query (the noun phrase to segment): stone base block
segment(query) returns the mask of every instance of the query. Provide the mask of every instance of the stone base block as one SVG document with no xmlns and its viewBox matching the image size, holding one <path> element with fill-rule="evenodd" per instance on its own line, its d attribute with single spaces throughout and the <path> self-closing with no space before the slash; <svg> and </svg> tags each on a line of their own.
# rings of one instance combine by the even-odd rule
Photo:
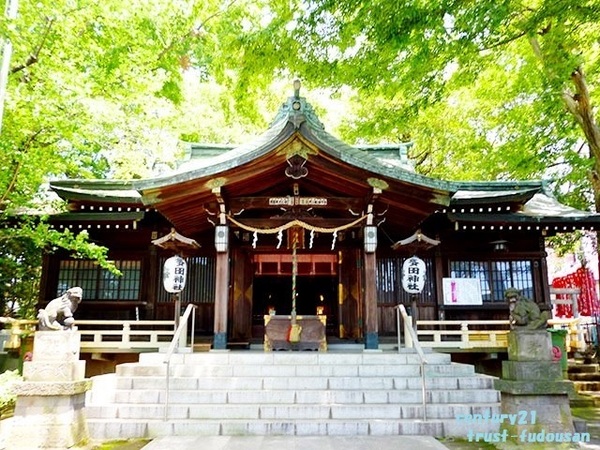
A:
<svg viewBox="0 0 600 450">
<path fill-rule="evenodd" d="M 584 436 L 579 437 L 574 428 L 573 421 L 569 405 L 569 399 L 567 395 L 514 395 L 502 393 L 501 404 L 501 413 L 506 414 L 509 419 L 503 421 L 499 428 L 507 438 L 503 445 L 497 448 L 529 447 L 534 448 L 563 448 L 558 440 L 568 438 L 567 447 L 574 440 L 582 440 Z"/>
<path fill-rule="evenodd" d="M 25 381 L 44 381 L 63 382 L 83 380 L 85 376 L 85 370 L 86 362 L 82 360 L 72 361 L 35 361 L 25 361 L 23 367 L 23 377 Z"/>
<path fill-rule="evenodd" d="M 80 333 L 75 330 L 66 330 L 62 331 L 37 331 L 34 336 L 33 361 L 40 362 L 48 361 L 51 362 L 69 362 L 79 360 L 80 346 Z"/>
<path fill-rule="evenodd" d="M 547 361 L 552 361 L 552 346 L 550 333 L 546 330 L 537 330 L 517 329 L 511 331 L 508 335 L 508 359 L 512 361 L 528 361 L 532 362 Z"/>
<path fill-rule="evenodd" d="M 494 380 L 494 389 L 501 391 L 502 395 L 509 394 L 527 397 L 544 396 L 548 394 L 553 395 L 574 395 L 575 391 L 572 382 L 566 380 L 560 381 L 545 380 L 535 381 L 525 380 L 521 381 L 497 379 L 498 380 Z"/>
<path fill-rule="evenodd" d="M 17 407 L 19 398 L 24 397 L 54 397 L 70 396 L 82 394 L 91 389 L 92 383 L 91 379 L 85 379 L 80 381 L 68 382 L 24 382 L 18 383 L 13 386 L 13 391 L 17 396 Z"/>
<path fill-rule="evenodd" d="M 539 361 L 535 362 L 515 361 L 502 361 L 502 378 L 506 380 L 537 381 L 558 381 L 563 379 L 562 369 L 559 361 Z"/>
<path fill-rule="evenodd" d="M 89 438 L 85 413 L 85 393 L 69 396 L 34 396 L 18 397 L 14 415 L 6 442 L 6 447 L 12 450 L 31 449 L 65 449 L 80 445 L 86 444 Z"/>
</svg>

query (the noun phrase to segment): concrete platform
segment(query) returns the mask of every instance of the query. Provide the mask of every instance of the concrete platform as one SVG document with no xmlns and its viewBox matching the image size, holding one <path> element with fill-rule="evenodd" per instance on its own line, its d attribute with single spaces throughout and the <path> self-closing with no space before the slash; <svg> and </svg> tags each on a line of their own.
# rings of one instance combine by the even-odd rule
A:
<svg viewBox="0 0 600 450">
<path fill-rule="evenodd" d="M 157 438 L 142 448 L 142 450 L 195 450 L 199 449 L 208 450 L 279 450 L 283 449 L 290 450 L 363 450 L 367 449 L 388 450 L 411 450 L 415 449 L 424 450 L 444 450 L 449 449 L 433 437 L 427 436 L 206 436 L 202 437 L 188 436 L 173 436 L 171 437 Z"/>
</svg>

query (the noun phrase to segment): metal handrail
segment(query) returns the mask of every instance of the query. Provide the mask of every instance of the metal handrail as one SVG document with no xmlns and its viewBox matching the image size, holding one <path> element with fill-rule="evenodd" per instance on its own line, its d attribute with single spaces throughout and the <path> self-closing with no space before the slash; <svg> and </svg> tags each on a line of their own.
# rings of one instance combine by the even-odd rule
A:
<svg viewBox="0 0 600 450">
<path fill-rule="evenodd" d="M 164 421 L 168 420 L 169 401 L 170 381 L 170 362 L 172 354 L 174 353 L 179 343 L 183 330 L 187 328 L 187 323 L 189 319 L 190 315 L 192 316 L 191 345 L 192 352 L 193 352 L 195 328 L 195 314 L 191 314 L 191 311 L 198 307 L 193 304 L 188 304 L 184 313 L 179 321 L 179 324 L 175 332 L 169 347 L 166 352 L 165 357 L 163 362 L 166 364 L 165 409 L 164 416 Z"/>
<path fill-rule="evenodd" d="M 401 349 L 400 328 L 400 317 L 401 315 L 404 323 L 405 340 L 407 333 L 412 342 L 412 345 L 415 349 L 420 361 L 421 388 L 422 394 L 423 420 L 427 421 L 426 404 L 425 370 L 424 366 L 428 363 L 426 359 L 416 333 L 412 326 L 412 318 L 407 313 L 404 305 L 399 304 L 395 307 L 397 310 L 397 325 L 398 347 L 398 353 Z"/>
</svg>

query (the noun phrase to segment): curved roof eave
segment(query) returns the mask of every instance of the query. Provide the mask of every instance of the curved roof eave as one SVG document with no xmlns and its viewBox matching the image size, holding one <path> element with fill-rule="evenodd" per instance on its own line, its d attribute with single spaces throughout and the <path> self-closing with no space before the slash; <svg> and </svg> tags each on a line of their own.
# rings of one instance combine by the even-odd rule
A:
<svg viewBox="0 0 600 450">
<path fill-rule="evenodd" d="M 196 168 L 189 169 L 165 176 L 157 178 L 138 180 L 133 182 L 134 187 L 139 191 L 155 189 L 196 179 L 208 177 L 212 175 L 217 175 L 224 171 L 250 162 L 255 159 L 268 153 L 291 136 L 292 136 L 295 130 L 291 127 L 286 128 L 288 121 L 282 118 L 272 124 L 270 128 L 257 139 L 247 144 L 235 148 L 207 161 L 198 161 Z"/>
<path fill-rule="evenodd" d="M 435 190 L 445 198 L 441 203 L 447 203 L 455 187 L 452 182 L 430 178 L 391 164 L 387 164 L 366 152 L 351 146 L 333 136 L 325 131 L 323 126 L 314 113 L 311 106 L 302 98 L 290 97 L 280 110 L 269 129 L 256 140 L 250 143 L 226 152 L 220 156 L 206 161 L 199 161 L 194 168 L 177 173 L 158 178 L 133 181 L 134 187 L 140 191 L 152 190 L 200 178 L 204 178 L 216 175 L 224 171 L 250 162 L 267 154 L 278 147 L 297 132 L 303 137 L 326 153 L 345 163 L 391 180 L 412 184 L 429 189 Z M 294 101 L 299 101 L 301 105 L 300 111 L 295 111 L 292 105 Z"/>
<path fill-rule="evenodd" d="M 410 184 L 423 189 L 431 190 L 437 204 L 446 205 L 462 201 L 467 202 L 475 196 L 477 202 L 485 201 L 486 197 L 493 201 L 498 201 L 498 194 L 519 197 L 524 196 L 523 200 L 529 199 L 534 193 L 546 191 L 544 181 L 494 181 L 490 182 L 470 181 L 459 182 L 436 179 L 418 174 L 411 170 L 385 161 L 368 152 L 352 146 L 327 133 L 311 106 L 303 97 L 292 96 L 288 98 L 267 130 L 255 140 L 225 152 L 218 156 L 188 164 L 186 168 L 177 172 L 155 178 L 127 181 L 107 180 L 60 180 L 51 183 L 53 189 L 62 197 L 83 200 L 100 199 L 106 201 L 128 201 L 136 203 L 153 204 L 160 200 L 151 193 L 181 183 L 213 177 L 262 157 L 279 148 L 296 133 L 323 152 L 348 165 L 381 177 L 386 181 Z"/>
<path fill-rule="evenodd" d="M 303 136 L 316 145 L 323 151 L 348 164 L 384 177 L 398 181 L 417 185 L 423 187 L 440 191 L 445 191 L 445 194 L 450 195 L 453 191 L 451 182 L 443 180 L 434 179 L 393 165 L 387 164 L 368 153 L 358 149 L 342 141 L 323 130 L 301 127 L 300 131 Z"/>
<path fill-rule="evenodd" d="M 67 200 L 97 202 L 104 202 L 136 204 L 142 204 L 141 197 L 139 193 L 133 186 L 131 181 L 115 180 L 98 180 L 76 179 L 68 180 L 54 180 L 49 183 L 51 189 L 62 199 Z"/>
<path fill-rule="evenodd" d="M 387 163 L 365 151 L 361 150 L 342 141 L 325 131 L 324 127 L 314 112 L 311 105 L 302 97 L 290 97 L 283 105 L 268 130 L 255 140 L 225 152 L 220 156 L 196 162 L 193 168 L 188 168 L 176 173 L 157 178 L 133 181 L 133 186 L 141 192 L 155 189 L 193 180 L 217 175 L 224 171 L 250 162 L 269 153 L 297 132 L 322 151 L 347 164 L 394 181 L 411 184 L 436 191 L 442 197 L 440 203 L 449 204 L 450 198 L 460 191 L 469 191 L 490 192 L 491 198 L 495 196 L 493 192 L 510 190 L 544 190 L 544 181 L 495 181 L 491 182 L 469 181 L 452 181 L 435 179 L 392 164 Z M 300 105 L 298 109 L 294 109 L 294 102 Z"/>
<path fill-rule="evenodd" d="M 576 209 L 560 203 L 557 199 L 543 192 L 539 192 L 534 194 L 525 202 L 521 210 L 506 212 L 476 213 L 472 212 L 458 213 L 453 212 L 448 214 L 449 219 L 454 222 L 488 223 L 543 224 L 567 224 L 576 225 L 580 227 L 597 226 L 600 222 L 600 214 Z"/>
</svg>

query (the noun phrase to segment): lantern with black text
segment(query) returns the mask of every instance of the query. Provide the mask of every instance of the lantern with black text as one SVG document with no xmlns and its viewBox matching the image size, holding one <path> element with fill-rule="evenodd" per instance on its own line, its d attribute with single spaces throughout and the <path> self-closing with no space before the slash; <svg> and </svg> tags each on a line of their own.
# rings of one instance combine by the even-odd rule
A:
<svg viewBox="0 0 600 450">
<path fill-rule="evenodd" d="M 402 268 L 402 286 L 405 291 L 412 294 L 416 294 L 421 293 L 425 285 L 426 273 L 426 265 L 423 260 L 415 256 L 413 256 L 405 261 Z"/>
<path fill-rule="evenodd" d="M 187 271 L 187 264 L 185 260 L 178 256 L 173 256 L 165 261 L 163 268 L 163 284 L 166 291 L 170 293 L 179 293 L 184 289 L 186 281 Z"/>
</svg>

